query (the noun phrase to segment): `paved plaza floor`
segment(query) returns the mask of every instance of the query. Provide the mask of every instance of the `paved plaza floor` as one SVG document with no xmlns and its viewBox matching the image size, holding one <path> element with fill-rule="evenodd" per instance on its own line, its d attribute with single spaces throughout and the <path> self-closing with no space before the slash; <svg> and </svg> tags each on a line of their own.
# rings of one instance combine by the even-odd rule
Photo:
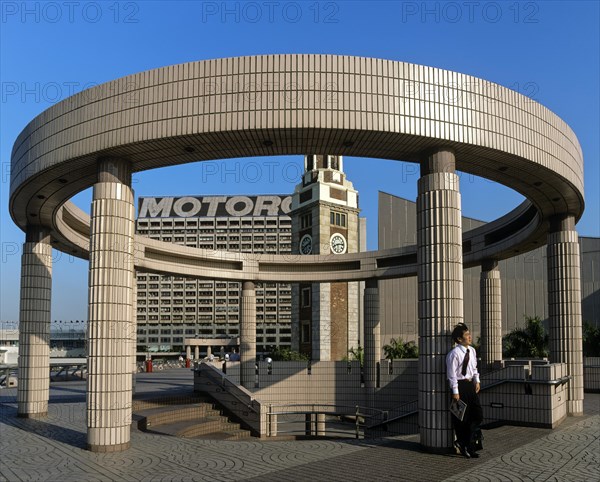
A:
<svg viewBox="0 0 600 482">
<path fill-rule="evenodd" d="M 232 441 L 182 439 L 132 430 L 132 446 L 128 451 L 114 454 L 91 453 L 85 449 L 85 381 L 52 382 L 48 418 L 38 420 L 16 418 L 16 389 L 0 389 L 0 481 L 231 481 L 235 480 L 274 481 L 462 481 L 600 481 L 600 394 L 586 394 L 584 417 L 570 417 L 555 430 L 506 426 L 485 430 L 485 448 L 479 459 L 468 460 L 456 455 L 434 455 L 421 452 L 416 435 L 377 440 L 328 440 L 270 441 L 255 439 Z M 136 392 L 163 395 L 192 386 L 191 372 L 182 368 L 150 374 L 138 374 Z"/>
</svg>

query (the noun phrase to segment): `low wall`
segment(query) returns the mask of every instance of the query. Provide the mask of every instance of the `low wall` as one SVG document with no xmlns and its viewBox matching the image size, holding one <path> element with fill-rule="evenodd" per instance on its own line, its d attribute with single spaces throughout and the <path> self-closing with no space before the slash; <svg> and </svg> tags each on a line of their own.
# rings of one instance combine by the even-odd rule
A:
<svg viewBox="0 0 600 482">
<path fill-rule="evenodd" d="M 379 364 L 380 368 L 379 375 L 380 382 L 379 387 L 375 394 L 375 404 L 376 408 L 388 410 L 392 410 L 398 406 L 416 400 L 418 391 L 418 359 L 407 359 L 393 360 L 382 359 Z"/>
<path fill-rule="evenodd" d="M 318 361 L 309 365 L 305 362 L 274 362 L 270 365 L 265 362 L 258 362 L 258 387 L 253 390 L 254 395 L 264 403 L 275 404 L 283 404 L 287 403 L 300 404 L 357 405 L 365 405 L 364 391 L 361 387 L 361 373 L 359 361 L 343 362 Z"/>
<path fill-rule="evenodd" d="M 567 392 L 566 365 L 558 363 L 552 364 L 543 364 L 521 365 L 512 365 L 498 371 L 483 376 L 481 382 L 484 389 L 479 393 L 484 415 L 484 423 L 495 422 L 499 421 L 514 424 L 552 428 L 556 427 L 567 415 Z"/>
</svg>

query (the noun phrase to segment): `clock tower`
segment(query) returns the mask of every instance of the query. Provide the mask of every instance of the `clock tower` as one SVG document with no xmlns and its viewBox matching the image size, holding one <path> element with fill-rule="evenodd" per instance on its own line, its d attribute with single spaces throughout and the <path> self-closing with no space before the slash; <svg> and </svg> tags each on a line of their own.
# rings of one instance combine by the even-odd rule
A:
<svg viewBox="0 0 600 482">
<path fill-rule="evenodd" d="M 305 156 L 305 168 L 301 183 L 296 186 L 292 199 L 292 252 L 299 255 L 322 254 L 340 255 L 359 251 L 359 222 L 358 193 L 344 175 L 342 156 L 310 154 Z M 312 360 L 340 360 L 347 356 L 349 350 L 359 346 L 359 282 L 340 283 L 301 283 L 292 285 L 292 348 L 310 356 Z"/>
</svg>

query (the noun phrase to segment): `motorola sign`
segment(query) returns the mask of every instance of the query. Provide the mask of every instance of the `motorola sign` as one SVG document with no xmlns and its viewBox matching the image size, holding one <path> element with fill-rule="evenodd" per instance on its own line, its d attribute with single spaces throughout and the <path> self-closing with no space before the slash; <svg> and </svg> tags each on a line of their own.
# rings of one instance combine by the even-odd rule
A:
<svg viewBox="0 0 600 482">
<path fill-rule="evenodd" d="M 289 214 L 291 207 L 291 196 L 279 195 L 262 195 L 258 196 L 212 196 L 198 197 L 194 196 L 176 197 L 139 197 L 139 218 L 200 217 L 221 217 L 230 216 L 234 217 L 253 216 L 277 216 Z"/>
</svg>

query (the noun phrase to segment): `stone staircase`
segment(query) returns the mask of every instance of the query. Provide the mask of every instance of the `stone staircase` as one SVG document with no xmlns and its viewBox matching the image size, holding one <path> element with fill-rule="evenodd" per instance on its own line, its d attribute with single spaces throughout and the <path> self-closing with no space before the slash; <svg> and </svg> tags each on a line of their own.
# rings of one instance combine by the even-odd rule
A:
<svg viewBox="0 0 600 482">
<path fill-rule="evenodd" d="M 192 394 L 184 394 L 158 398 L 137 399 L 133 401 L 133 423 L 137 425 L 138 429 L 146 432 L 186 438 L 230 440 L 240 440 L 251 436 L 250 431 L 241 428 L 238 423 L 233 422 L 216 407 L 213 400 L 209 398 Z"/>
</svg>

